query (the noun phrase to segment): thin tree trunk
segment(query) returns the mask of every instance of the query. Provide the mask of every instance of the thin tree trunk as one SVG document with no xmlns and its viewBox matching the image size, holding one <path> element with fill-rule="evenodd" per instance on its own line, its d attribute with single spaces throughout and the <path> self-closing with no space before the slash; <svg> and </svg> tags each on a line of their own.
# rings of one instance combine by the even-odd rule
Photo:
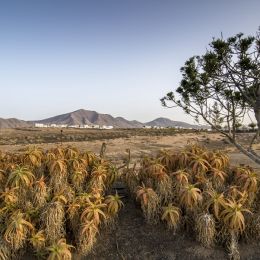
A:
<svg viewBox="0 0 260 260">
<path fill-rule="evenodd" d="M 232 138 L 230 138 L 230 141 L 236 146 L 239 151 L 240 151 L 256 163 L 259 164 L 260 164 L 260 157 L 256 154 L 251 152 L 246 149 L 241 145 L 236 142 L 237 141 L 232 140 Z"/>
<path fill-rule="evenodd" d="M 254 109 L 255 117 L 257 122 L 258 132 L 260 129 L 260 86 L 257 91 L 257 95 L 255 104 Z"/>
</svg>

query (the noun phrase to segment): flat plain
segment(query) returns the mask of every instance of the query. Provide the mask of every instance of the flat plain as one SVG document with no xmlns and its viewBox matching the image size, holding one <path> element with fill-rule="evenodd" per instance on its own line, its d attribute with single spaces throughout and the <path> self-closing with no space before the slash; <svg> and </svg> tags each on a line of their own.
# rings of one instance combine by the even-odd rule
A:
<svg viewBox="0 0 260 260">
<path fill-rule="evenodd" d="M 209 149 L 217 149 L 226 151 L 229 155 L 233 163 L 248 164 L 255 168 L 260 167 L 242 154 L 224 137 L 218 133 L 202 131 L 166 129 L 116 129 L 110 130 L 88 129 L 63 129 L 62 134 L 60 129 L 51 128 L 47 129 L 28 128 L 22 128 L 18 129 L 0 129 L 0 150 L 4 151 L 19 152 L 25 151 L 26 147 L 34 145 L 42 147 L 44 149 L 49 149 L 61 145 L 70 145 L 81 150 L 89 150 L 99 154 L 102 143 L 106 143 L 106 157 L 111 160 L 118 162 L 124 159 L 126 149 L 130 149 L 133 159 L 135 160 L 145 155 L 153 154 L 161 150 L 166 149 L 177 151 L 181 149 L 190 143 L 202 145 Z M 252 133 L 244 133 L 237 136 L 239 140 L 242 144 L 246 144 L 252 137 Z M 253 145 L 256 150 L 260 150 L 260 142 Z"/>
</svg>

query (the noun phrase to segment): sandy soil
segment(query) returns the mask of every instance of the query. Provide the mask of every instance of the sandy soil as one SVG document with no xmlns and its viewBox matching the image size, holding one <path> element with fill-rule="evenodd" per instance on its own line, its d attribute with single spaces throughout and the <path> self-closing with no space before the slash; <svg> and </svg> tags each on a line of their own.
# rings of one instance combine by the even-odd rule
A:
<svg viewBox="0 0 260 260">
<path fill-rule="evenodd" d="M 177 133 L 173 135 L 166 136 L 162 135 L 154 136 L 149 134 L 146 136 L 135 135 L 123 137 L 121 131 L 118 138 L 109 136 L 101 140 L 97 140 L 93 139 L 89 141 L 65 142 L 62 145 L 71 145 L 76 147 L 83 151 L 84 150 L 89 150 L 99 154 L 102 143 L 106 142 L 106 157 L 116 162 L 119 162 L 125 158 L 126 154 L 126 149 L 130 149 L 134 160 L 148 154 L 154 154 L 163 149 L 168 149 L 177 151 L 182 149 L 186 145 L 190 143 L 198 143 L 210 149 L 219 149 L 227 152 L 230 156 L 233 163 L 238 164 L 249 164 L 255 168 L 259 168 L 259 166 L 253 162 L 230 144 L 220 134 L 214 133 Z M 0 145 L 0 150 L 5 151 L 17 152 L 22 151 L 31 144 L 6 144 L 4 145 Z M 40 146 L 47 150 L 60 144 L 60 142 L 56 143 L 37 143 L 36 145 Z M 250 137 L 247 135 L 241 137 L 242 142 L 246 142 Z M 254 147 L 256 151 L 260 150 L 260 144 L 256 144 Z"/>
<path fill-rule="evenodd" d="M 125 206 L 120 212 L 118 222 L 115 228 L 111 230 L 102 230 L 92 254 L 84 258 L 84 260 L 90 259 L 93 260 L 210 260 L 220 260 L 229 259 L 227 251 L 222 247 L 216 246 L 212 248 L 206 248 L 196 241 L 194 236 L 188 234 L 182 231 L 180 231 L 174 234 L 161 224 L 155 226 L 149 225 L 144 221 L 140 207 L 134 203 L 134 199 L 127 196 L 124 200 Z M 240 251 L 241 260 L 260 260 L 260 247 L 258 243 L 251 244 L 240 243 L 239 247 Z M 75 257 L 76 260 L 81 258 Z"/>
</svg>

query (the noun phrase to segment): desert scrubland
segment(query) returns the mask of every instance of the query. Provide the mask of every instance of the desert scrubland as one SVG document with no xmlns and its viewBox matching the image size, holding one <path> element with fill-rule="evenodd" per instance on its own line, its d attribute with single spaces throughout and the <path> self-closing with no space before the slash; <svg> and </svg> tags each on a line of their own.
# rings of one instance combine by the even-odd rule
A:
<svg viewBox="0 0 260 260">
<path fill-rule="evenodd" d="M 1 170 L 1 205 L 2 244 L 0 255 L 3 259 L 11 252 L 15 258 L 21 255 L 27 259 L 34 259 L 36 255 L 41 255 L 45 258 L 55 256 L 65 259 L 72 253 L 76 259 L 142 259 L 227 259 L 229 253 L 236 259 L 256 259 L 260 251 L 254 240 L 258 235 L 258 178 L 259 166 L 235 149 L 224 137 L 217 133 L 201 131 L 177 131 L 169 129 L 75 130 L 64 129 L 62 133 L 56 129 L 10 129 L 0 130 L 0 149 L 2 153 Z M 242 143 L 246 143 L 252 134 L 242 133 L 237 136 Z M 16 225 L 17 221 L 23 222 L 21 231 Z M 257 142 L 254 147 L 257 152 L 260 146 Z"/>
</svg>

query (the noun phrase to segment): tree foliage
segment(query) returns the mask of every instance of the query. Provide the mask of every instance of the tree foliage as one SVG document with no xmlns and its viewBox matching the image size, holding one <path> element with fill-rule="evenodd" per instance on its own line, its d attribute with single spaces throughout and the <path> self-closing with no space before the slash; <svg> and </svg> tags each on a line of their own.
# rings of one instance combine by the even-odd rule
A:
<svg viewBox="0 0 260 260">
<path fill-rule="evenodd" d="M 175 92 L 169 92 L 161 100 L 163 106 L 172 107 L 171 102 L 175 106 L 181 107 L 186 113 L 193 116 L 197 122 L 202 119 L 214 129 L 225 135 L 237 148 L 256 162 L 260 164 L 260 157 L 252 150 L 252 145 L 259 134 L 259 129 L 247 147 L 240 145 L 236 139 L 238 126 L 244 120 L 245 116 L 254 113 L 257 123 L 258 130 L 260 127 L 260 27 L 255 36 L 246 36 L 241 33 L 226 39 L 221 38 L 213 39 L 204 55 L 192 57 L 186 61 L 184 65 L 181 69 L 182 79 Z M 226 130 L 222 129 L 225 124 Z"/>
</svg>

